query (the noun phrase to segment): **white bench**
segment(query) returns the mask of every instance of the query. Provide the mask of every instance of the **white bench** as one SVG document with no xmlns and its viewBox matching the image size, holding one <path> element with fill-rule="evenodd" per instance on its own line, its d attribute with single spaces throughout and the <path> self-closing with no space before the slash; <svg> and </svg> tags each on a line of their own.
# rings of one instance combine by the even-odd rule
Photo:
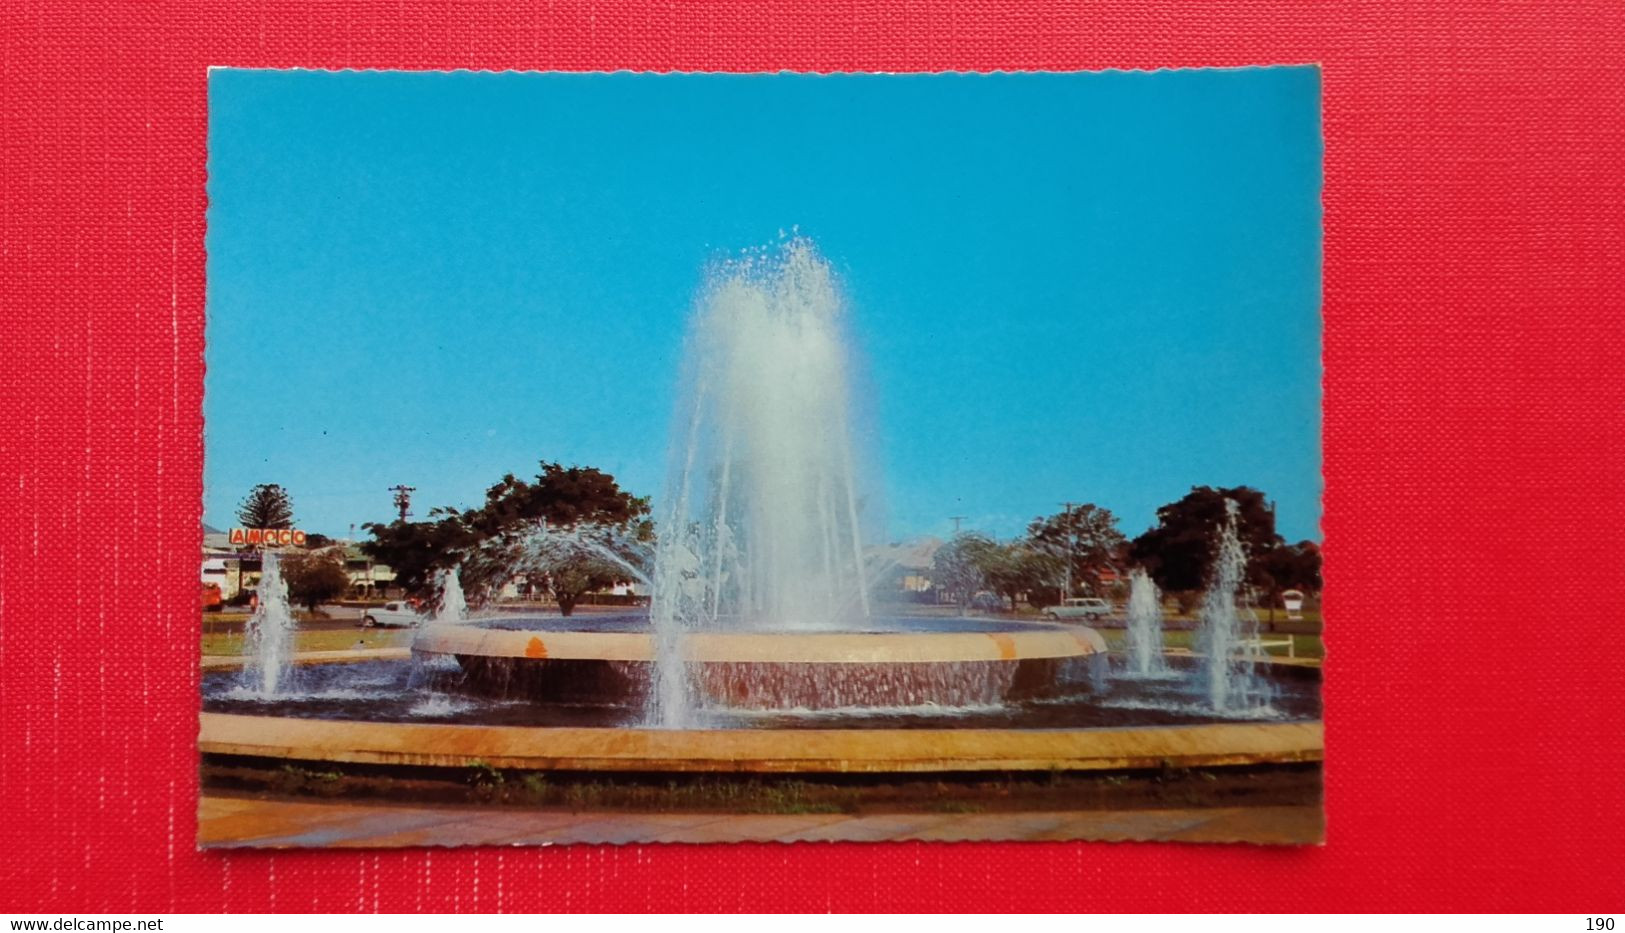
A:
<svg viewBox="0 0 1625 933">
<path fill-rule="evenodd" d="M 1267 655 L 1267 649 L 1271 647 L 1286 647 L 1288 658 L 1295 658 L 1295 638 L 1289 635 L 1284 638 L 1276 639 L 1266 639 L 1262 637 L 1256 637 L 1242 641 L 1242 649 L 1247 656 L 1253 658 L 1263 657 Z"/>
</svg>

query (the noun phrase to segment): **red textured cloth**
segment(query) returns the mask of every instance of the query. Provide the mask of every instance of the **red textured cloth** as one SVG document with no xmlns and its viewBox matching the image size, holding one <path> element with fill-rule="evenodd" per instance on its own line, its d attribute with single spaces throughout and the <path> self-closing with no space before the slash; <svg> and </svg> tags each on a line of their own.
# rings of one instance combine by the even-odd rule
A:
<svg viewBox="0 0 1625 933">
<path fill-rule="evenodd" d="M 728 909 L 1621 910 L 1625 883 L 1625 207 L 1625 3 L 1287 2 L 879 3 L 872 0 L 553 2 L 473 7 L 447 1 L 50 4 L 11 0 L 0 6 L 0 807 L 0 911 Z M 1321 848 L 1099 844 L 827 844 L 219 854 L 195 852 L 197 660 L 207 67 L 776 70 L 1099 69 L 1275 63 L 1322 63 L 1325 135 L 1325 515 L 1329 844 Z"/>
</svg>

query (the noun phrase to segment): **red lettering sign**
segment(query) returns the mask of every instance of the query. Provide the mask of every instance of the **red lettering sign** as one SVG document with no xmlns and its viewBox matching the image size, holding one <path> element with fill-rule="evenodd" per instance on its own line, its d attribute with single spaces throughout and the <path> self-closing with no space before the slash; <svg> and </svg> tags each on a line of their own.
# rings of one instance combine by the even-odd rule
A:
<svg viewBox="0 0 1625 933">
<path fill-rule="evenodd" d="M 291 545 L 301 547 L 307 546 L 307 533 L 297 529 L 275 529 L 233 528 L 229 530 L 228 541 L 232 546 L 286 546 Z"/>
</svg>

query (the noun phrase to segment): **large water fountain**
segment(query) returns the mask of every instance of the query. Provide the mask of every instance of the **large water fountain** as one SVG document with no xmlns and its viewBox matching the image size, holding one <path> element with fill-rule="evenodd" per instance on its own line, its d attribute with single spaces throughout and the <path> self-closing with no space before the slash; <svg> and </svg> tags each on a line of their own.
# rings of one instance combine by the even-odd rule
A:
<svg viewBox="0 0 1625 933">
<path fill-rule="evenodd" d="M 289 617 L 274 556 L 269 556 L 253 631 L 258 654 L 246 671 L 205 675 L 206 711 L 205 732 L 204 747 L 220 754 L 261 755 L 302 742 L 311 756 L 360 761 L 530 761 L 546 767 L 712 768 L 748 759 L 750 769 L 925 769 L 1142 766 L 1173 760 L 1223 762 L 1318 755 L 1318 730 L 1290 731 L 1256 747 L 1220 734 L 1197 741 L 1172 730 L 1083 742 L 1082 732 L 1268 719 L 1301 724 L 1318 718 L 1318 671 L 1299 668 L 1266 679 L 1246 651 L 1249 614 L 1239 604 L 1245 560 L 1231 516 L 1223 532 L 1197 644 L 1204 657 L 1171 659 L 1163 655 L 1159 596 L 1143 572 L 1133 577 L 1124 664 L 1104 678 L 1108 645 L 1098 632 L 1084 626 L 1011 619 L 902 615 L 873 601 L 867 530 L 881 526 L 874 489 L 864 482 L 853 401 L 854 346 L 831 268 L 804 239 L 717 266 L 693 314 L 672 444 L 670 479 L 654 545 L 616 537 L 614 529 L 544 528 L 502 551 L 528 574 L 568 553 L 614 563 L 652 593 L 649 611 L 576 616 L 468 610 L 456 572 L 441 575 L 433 614 L 412 636 L 412 660 L 383 658 L 302 668 L 296 691 L 288 689 Z M 744 735 L 813 729 L 827 750 L 805 757 L 798 742 L 743 747 Z M 409 723 L 467 732 L 436 734 L 452 751 L 414 746 L 427 733 L 352 732 L 361 725 Z M 850 735 L 880 728 L 916 733 L 901 762 L 887 750 L 904 746 L 856 742 Z M 308 723 L 274 742 L 263 735 L 295 720 Z M 347 723 L 338 733 L 307 724 L 324 718 Z"/>
<path fill-rule="evenodd" d="M 841 297 L 828 265 L 804 239 L 776 251 L 755 253 L 716 267 L 691 322 L 672 449 L 671 476 L 648 581 L 653 593 L 647 628 L 629 620 L 504 619 L 470 626 L 428 625 L 414 642 L 417 651 L 456 656 L 473 679 L 498 692 L 554 702 L 598 702 L 631 698 L 645 706 L 650 724 L 689 727 L 735 710 L 805 710 L 989 706 L 1053 691 L 1087 674 L 1075 661 L 1105 652 L 1105 643 L 1093 630 L 1028 623 L 884 618 L 872 612 L 864 527 L 878 525 L 874 496 L 859 479 L 851 386 L 854 360 Z M 539 532 L 519 550 L 526 554 L 561 548 L 589 548 L 635 571 L 624 551 L 572 529 Z"/>
</svg>

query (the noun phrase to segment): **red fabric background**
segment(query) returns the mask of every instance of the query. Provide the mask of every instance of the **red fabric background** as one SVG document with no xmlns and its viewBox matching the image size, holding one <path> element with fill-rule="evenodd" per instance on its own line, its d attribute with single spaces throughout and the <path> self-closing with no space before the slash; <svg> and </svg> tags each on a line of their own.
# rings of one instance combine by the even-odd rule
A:
<svg viewBox="0 0 1625 933">
<path fill-rule="evenodd" d="M 698 6 L 651 0 L 470 7 L 448 1 L 74 5 L 8 0 L 0 51 L 0 661 L 0 910 L 992 909 L 1616 910 L 1625 894 L 1625 382 L 1625 3 L 1591 2 L 1213 3 L 1180 8 L 1154 0 L 1043 3 L 722 0 Z M 206 68 L 211 65 L 340 68 L 797 70 L 1088 69 L 1274 63 L 1323 63 L 1325 131 L 1325 429 L 1330 843 L 1319 849 L 1103 844 L 905 844 L 206 854 L 193 851 L 204 280 Z"/>
</svg>

